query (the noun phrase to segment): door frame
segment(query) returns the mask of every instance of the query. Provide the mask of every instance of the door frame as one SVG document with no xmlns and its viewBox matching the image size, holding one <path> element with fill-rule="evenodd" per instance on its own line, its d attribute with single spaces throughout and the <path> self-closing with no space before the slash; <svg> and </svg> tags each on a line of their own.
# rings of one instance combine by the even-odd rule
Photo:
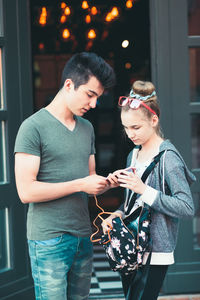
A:
<svg viewBox="0 0 200 300">
<path fill-rule="evenodd" d="M 191 169 L 192 155 L 191 130 L 191 119 L 192 105 L 190 101 L 189 59 L 188 50 L 188 15 L 187 0 L 168 0 L 164 1 L 156 0 L 150 0 L 151 45 L 151 59 L 152 81 L 155 83 L 160 101 L 161 112 L 165 112 L 161 116 L 161 124 L 166 137 L 170 139 L 180 152 L 189 168 Z M 180 293 L 199 292 L 200 272 L 200 251 L 193 248 L 193 219 L 181 220 L 178 242 L 175 253 L 175 264 L 170 266 L 163 288 L 164 294 Z M 200 192 L 199 184 L 195 183 L 192 187 L 192 192 Z M 199 170 L 193 170 L 198 180 L 199 182 Z M 196 103 L 199 112 L 200 105 Z"/>
</svg>

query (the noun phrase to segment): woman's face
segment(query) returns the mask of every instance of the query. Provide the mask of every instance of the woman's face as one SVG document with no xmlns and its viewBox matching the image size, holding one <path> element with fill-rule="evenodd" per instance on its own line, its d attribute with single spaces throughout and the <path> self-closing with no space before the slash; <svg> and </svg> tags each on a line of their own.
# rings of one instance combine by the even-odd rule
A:
<svg viewBox="0 0 200 300">
<path fill-rule="evenodd" d="M 122 124 L 129 139 L 136 145 L 143 145 L 149 141 L 156 133 L 156 128 L 158 124 L 158 118 L 157 116 L 152 114 L 152 118 L 148 119 L 147 117 L 141 109 L 133 110 L 134 109 L 130 109 L 127 111 L 122 110 L 121 114 L 121 118 Z"/>
</svg>

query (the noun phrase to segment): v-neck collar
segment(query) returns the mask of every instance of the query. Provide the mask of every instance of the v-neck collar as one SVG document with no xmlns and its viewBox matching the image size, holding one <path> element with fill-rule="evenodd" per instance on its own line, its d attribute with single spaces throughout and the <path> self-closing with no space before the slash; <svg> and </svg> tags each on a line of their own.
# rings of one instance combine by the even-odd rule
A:
<svg viewBox="0 0 200 300">
<path fill-rule="evenodd" d="M 73 129 L 74 130 L 71 130 L 57 118 L 45 108 L 42 108 L 42 110 L 43 110 L 49 114 L 53 119 L 66 129 L 68 132 L 73 133 L 77 130 L 78 123 L 78 119 L 76 115 L 74 115 L 75 125 Z"/>
</svg>

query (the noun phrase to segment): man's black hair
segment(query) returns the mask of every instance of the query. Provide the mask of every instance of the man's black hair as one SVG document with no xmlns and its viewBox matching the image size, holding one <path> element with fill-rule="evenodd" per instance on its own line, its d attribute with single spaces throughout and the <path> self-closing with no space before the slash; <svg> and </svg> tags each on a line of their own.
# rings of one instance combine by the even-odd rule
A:
<svg viewBox="0 0 200 300">
<path fill-rule="evenodd" d="M 61 80 L 60 89 L 62 88 L 66 79 L 71 79 L 74 84 L 74 88 L 77 89 L 81 85 L 86 84 L 89 80 L 91 76 L 95 76 L 99 81 L 105 89 L 112 87 L 115 83 L 115 75 L 113 69 L 109 64 L 105 62 L 105 60 L 96 54 L 91 52 L 81 52 L 83 53 L 78 53 L 72 56 L 66 64 L 63 70 Z"/>
</svg>

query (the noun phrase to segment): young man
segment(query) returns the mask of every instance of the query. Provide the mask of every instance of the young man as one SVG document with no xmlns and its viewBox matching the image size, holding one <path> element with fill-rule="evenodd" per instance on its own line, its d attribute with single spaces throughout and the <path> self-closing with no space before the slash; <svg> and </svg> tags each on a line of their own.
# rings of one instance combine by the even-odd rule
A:
<svg viewBox="0 0 200 300">
<path fill-rule="evenodd" d="M 18 132 L 15 145 L 15 169 L 16 183 L 19 196 L 23 203 L 29 203 L 27 223 L 27 234 L 36 299 L 55 300 L 83 300 L 88 299 L 90 285 L 92 265 L 92 246 L 89 239 L 91 229 L 88 211 L 88 200 L 87 194 L 97 194 L 107 188 L 107 183 L 104 177 L 96 175 L 95 164 L 94 132 L 91 123 L 82 117 L 87 111 L 96 106 L 97 98 L 102 95 L 104 89 L 113 86 L 115 77 L 113 70 L 102 58 L 93 53 L 84 52 L 75 55 L 68 61 L 64 68 L 61 81 L 61 88 L 50 104 L 37 112 L 23 122 Z"/>
</svg>

